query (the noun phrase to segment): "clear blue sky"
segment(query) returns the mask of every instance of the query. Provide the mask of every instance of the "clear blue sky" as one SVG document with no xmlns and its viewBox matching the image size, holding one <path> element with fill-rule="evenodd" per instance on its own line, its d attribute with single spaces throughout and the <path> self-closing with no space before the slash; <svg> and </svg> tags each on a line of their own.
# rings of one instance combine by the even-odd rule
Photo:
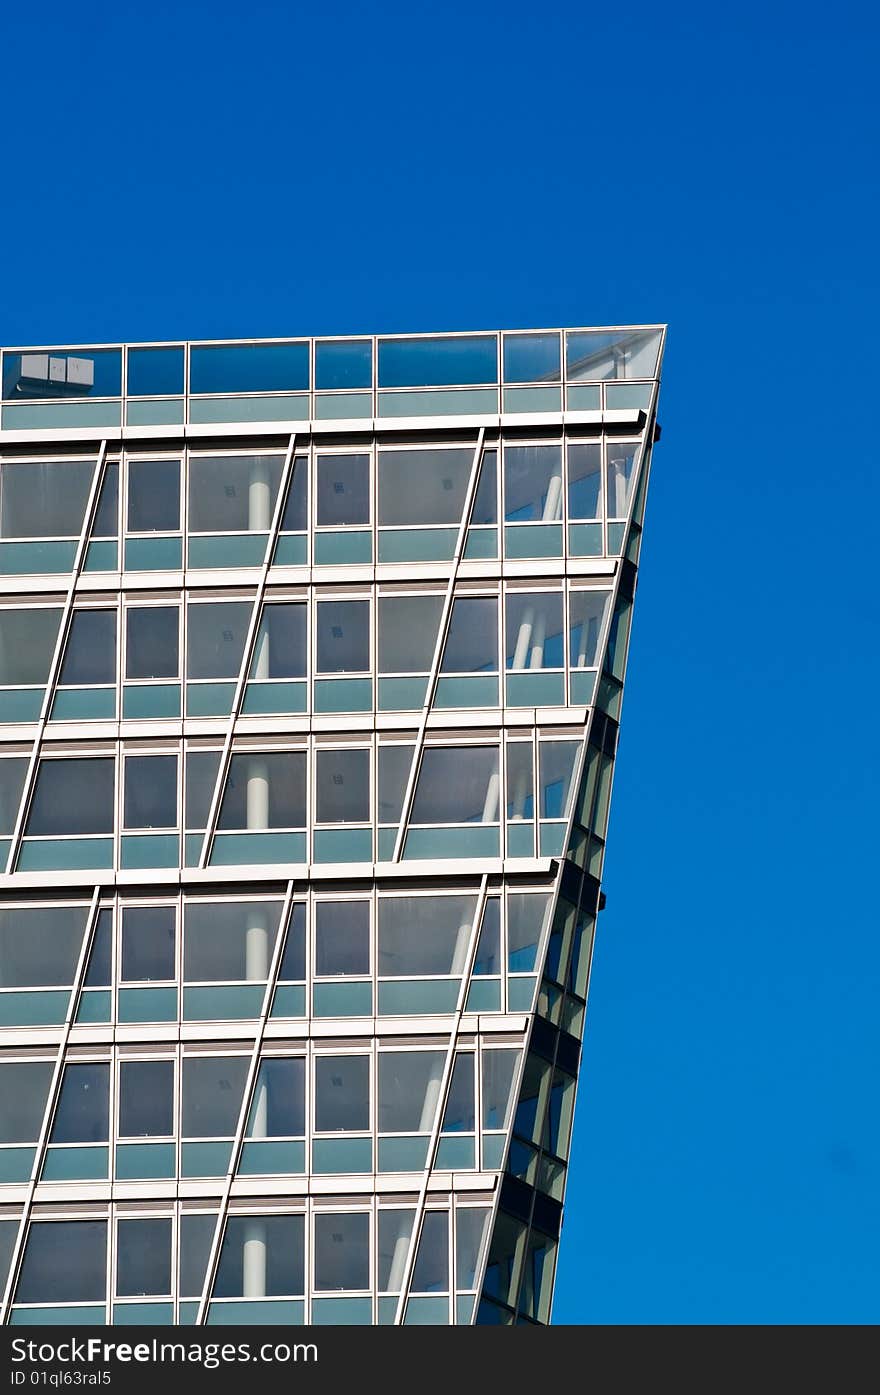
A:
<svg viewBox="0 0 880 1395">
<path fill-rule="evenodd" d="M 555 1317 L 560 1322 L 877 1322 L 880 1317 L 880 1127 L 877 1104 L 880 943 L 877 910 L 877 557 L 878 71 L 880 24 L 873 6 L 747 5 L 728 18 L 706 5 L 441 4 L 64 4 L 7 7 L 2 24 L 5 130 L 0 341 L 26 343 L 669 321 L 670 332 L 611 827 L 604 912 L 596 955 Z"/>
</svg>

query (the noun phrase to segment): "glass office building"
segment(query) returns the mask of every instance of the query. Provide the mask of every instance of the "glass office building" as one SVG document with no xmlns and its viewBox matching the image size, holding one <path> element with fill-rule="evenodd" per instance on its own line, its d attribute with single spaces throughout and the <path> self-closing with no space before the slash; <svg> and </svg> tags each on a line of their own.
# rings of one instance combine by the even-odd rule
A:
<svg viewBox="0 0 880 1395">
<path fill-rule="evenodd" d="M 640 327 L 428 336 L 16 349 L 3 351 L 0 452 L 0 1290 L 7 1324 L 447 1324 L 548 1322 L 651 449 L 664 328 Z"/>
</svg>

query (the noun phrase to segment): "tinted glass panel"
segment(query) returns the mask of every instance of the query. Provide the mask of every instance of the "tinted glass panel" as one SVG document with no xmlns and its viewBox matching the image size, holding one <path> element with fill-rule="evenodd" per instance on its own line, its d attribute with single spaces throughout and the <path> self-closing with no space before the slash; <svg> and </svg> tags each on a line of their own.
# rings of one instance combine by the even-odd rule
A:
<svg viewBox="0 0 880 1395">
<path fill-rule="evenodd" d="M 315 1129 L 320 1132 L 330 1132 L 346 1130 L 365 1130 L 369 1128 L 370 1112 L 369 1080 L 370 1062 L 368 1056 L 318 1057 L 315 1062 Z"/>
<path fill-rule="evenodd" d="M 252 755 L 238 754 L 232 756 L 217 827 L 222 830 L 235 829 L 304 828 L 306 820 L 306 757 L 304 752 L 256 752 Z"/>
<path fill-rule="evenodd" d="M 251 602 L 225 601 L 188 606 L 187 677 L 199 679 L 238 678 L 246 639 L 253 608 Z"/>
<path fill-rule="evenodd" d="M 116 611 L 80 610 L 74 612 L 67 640 L 59 678 L 60 685 L 113 684 L 116 678 Z"/>
<path fill-rule="evenodd" d="M 68 985 L 72 983 L 82 943 L 88 907 L 74 906 L 0 908 L 0 988 L 19 988 Z"/>
<path fill-rule="evenodd" d="M 379 452 L 378 475 L 379 524 L 414 527 L 423 524 L 459 525 L 473 462 L 474 451 L 469 448 L 445 450 L 407 450 Z"/>
<path fill-rule="evenodd" d="M 232 1216 L 227 1222 L 220 1255 L 214 1293 L 216 1297 L 254 1296 L 246 1276 L 246 1251 L 249 1244 L 259 1244 L 261 1264 L 259 1290 L 261 1296 L 299 1295 L 304 1292 L 304 1217 L 300 1215 L 276 1215 L 272 1216 Z"/>
<path fill-rule="evenodd" d="M 230 456 L 190 457 L 189 480 L 188 528 L 190 532 L 207 532 L 268 531 L 271 525 L 284 459 L 278 455 L 254 455 L 244 457 Z"/>
<path fill-rule="evenodd" d="M 317 606 L 317 668 L 320 673 L 363 672 L 369 670 L 369 631 L 370 609 L 368 601 L 325 601 Z"/>
<path fill-rule="evenodd" d="M 498 667 L 497 629 L 498 625 L 498 600 L 493 597 L 467 597 L 456 599 L 453 604 L 440 672 L 495 672 Z"/>
<path fill-rule="evenodd" d="M 124 827 L 129 828 L 176 828 L 178 824 L 177 803 L 177 755 L 125 757 Z"/>
<path fill-rule="evenodd" d="M 40 1303 L 104 1301 L 106 1290 L 106 1222 L 97 1220 L 32 1223 L 28 1232 L 21 1272 L 16 1293 L 16 1301 Z"/>
<path fill-rule="evenodd" d="M 319 748 L 316 753 L 316 818 L 319 823 L 366 822 L 370 820 L 370 750 L 328 750 Z"/>
<path fill-rule="evenodd" d="M 307 672 L 307 606 L 303 603 L 285 603 L 267 605 L 263 611 L 256 640 L 250 674 L 251 679 L 288 678 L 305 677 Z"/>
<path fill-rule="evenodd" d="M 124 1137 L 141 1137 L 168 1136 L 174 1133 L 174 1064 L 173 1060 L 147 1061 L 126 1060 L 120 1063 L 119 1134 Z"/>
<path fill-rule="evenodd" d="M 411 820 L 413 824 L 491 822 L 498 819 L 498 751 L 496 747 L 445 747 L 425 749 L 419 774 Z"/>
<path fill-rule="evenodd" d="M 171 1242 L 172 1222 L 170 1218 L 120 1219 L 117 1224 L 116 1291 L 119 1296 L 159 1295 L 171 1293 Z"/>
<path fill-rule="evenodd" d="M 561 373 L 560 334 L 550 333 L 504 335 L 504 379 L 505 383 L 559 382 Z"/>
<path fill-rule="evenodd" d="M 305 1132 L 305 1060 L 298 1058 L 267 1058 L 260 1064 L 247 1131 L 249 1137 L 267 1138 L 276 1137 L 301 1137 Z"/>
<path fill-rule="evenodd" d="M 114 826 L 114 761 L 110 759 L 69 758 L 41 761 L 26 830 L 27 835 L 65 836 L 71 834 L 111 834 Z"/>
<path fill-rule="evenodd" d="M 317 462 L 316 488 L 317 492 L 317 526 L 330 526 L 368 524 L 370 520 L 370 456 L 365 454 L 343 454 L 339 455 L 319 455 Z"/>
<path fill-rule="evenodd" d="M 175 979 L 175 906 L 168 905 L 151 907 L 127 907 L 123 910 L 121 946 L 122 946 L 122 981 L 166 981 Z"/>
<path fill-rule="evenodd" d="M 31 462 L 6 462 L 0 468 L 0 537 L 5 539 L 24 538 L 76 537 L 81 534 L 85 511 L 95 469 L 95 461 L 86 459 L 59 463 Z"/>
<path fill-rule="evenodd" d="M 276 902 L 189 902 L 184 911 L 184 978 L 188 981 L 257 981 L 266 978 L 280 918 L 280 904 Z"/>
<path fill-rule="evenodd" d="M 129 349 L 127 364 L 127 396 L 153 396 L 182 394 L 184 389 L 184 348 L 166 348 Z"/>
<path fill-rule="evenodd" d="M 317 341 L 315 347 L 316 389 L 321 390 L 348 389 L 368 389 L 372 383 L 372 340 L 365 339 L 348 341 Z"/>
<path fill-rule="evenodd" d="M 117 537 L 119 529 L 119 464 L 110 461 L 106 466 L 91 534 L 93 538 Z"/>
<path fill-rule="evenodd" d="M 248 1069 L 248 1057 L 204 1057 L 184 1059 L 182 1078 L 182 1130 L 185 1137 L 229 1137 L 234 1134 L 238 1121 L 244 1085 Z"/>
<path fill-rule="evenodd" d="M 126 613 L 126 677 L 130 679 L 151 679 L 176 678 L 179 673 L 179 612 L 177 607 L 152 606 L 143 608 L 129 608 Z"/>
<path fill-rule="evenodd" d="M 438 337 L 419 339 L 379 340 L 379 387 L 494 384 L 498 379 L 496 336 L 474 336 L 470 337 Z"/>
<path fill-rule="evenodd" d="M 320 1291 L 353 1290 L 366 1290 L 369 1286 L 369 1248 L 370 1216 L 365 1213 L 337 1213 L 315 1214 L 315 1288 Z"/>
<path fill-rule="evenodd" d="M 306 531 L 308 524 L 308 458 L 304 456 L 295 458 L 286 501 L 282 518 L 281 532 Z"/>
<path fill-rule="evenodd" d="M 61 616 L 60 609 L 4 609 L 0 610 L 0 685 L 45 685 L 57 639 Z"/>
<path fill-rule="evenodd" d="M 309 388 L 309 345 L 305 343 L 278 344 L 224 345 L 213 347 L 192 347 L 190 363 L 190 392 L 195 393 L 242 393 L 304 390 Z"/>
<path fill-rule="evenodd" d="M 69 1064 L 65 1068 L 50 1138 L 51 1143 L 85 1143 L 104 1142 L 108 1139 L 110 1064 L 89 1062 Z"/>
<path fill-rule="evenodd" d="M 315 931 L 316 953 L 315 973 L 319 976 L 329 976 L 349 974 L 368 974 L 370 970 L 370 903 L 366 901 L 347 901 L 343 902 L 317 902 L 315 906 Z"/>
<path fill-rule="evenodd" d="M 127 528 L 129 532 L 176 532 L 180 526 L 180 462 L 176 460 L 135 460 L 128 463 L 128 499 Z"/>
<path fill-rule="evenodd" d="M 397 596 L 380 596 L 378 600 L 378 648 L 380 673 L 424 673 L 429 671 L 432 663 L 443 604 L 443 597 L 439 595 L 401 595 Z"/>
<path fill-rule="evenodd" d="M 39 1137 L 53 1068 L 50 1061 L 0 1062 L 0 1143 L 11 1144 L 35 1142 Z"/>
</svg>

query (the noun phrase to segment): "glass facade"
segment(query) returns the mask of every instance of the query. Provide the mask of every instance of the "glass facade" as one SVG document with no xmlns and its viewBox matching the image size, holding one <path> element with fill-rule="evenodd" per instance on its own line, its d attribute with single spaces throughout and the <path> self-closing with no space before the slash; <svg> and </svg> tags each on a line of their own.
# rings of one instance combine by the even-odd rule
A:
<svg viewBox="0 0 880 1395">
<path fill-rule="evenodd" d="M 549 1322 L 637 564 L 655 422 L 663 327 L 458 335 L 3 350 L 0 425 L 0 1291 L 6 1324 L 461 1324 Z"/>
</svg>

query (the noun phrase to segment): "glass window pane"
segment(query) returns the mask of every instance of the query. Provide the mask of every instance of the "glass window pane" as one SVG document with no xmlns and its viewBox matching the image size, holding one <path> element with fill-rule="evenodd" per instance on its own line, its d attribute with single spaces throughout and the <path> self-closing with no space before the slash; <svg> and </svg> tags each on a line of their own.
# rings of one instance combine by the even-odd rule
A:
<svg viewBox="0 0 880 1395">
<path fill-rule="evenodd" d="M 41 760 L 26 830 L 27 835 L 65 836 L 75 834 L 108 834 L 114 831 L 114 760 L 110 758 L 69 758 Z"/>
<path fill-rule="evenodd" d="M 318 455 L 316 481 L 317 509 L 317 525 L 329 527 L 369 523 L 371 514 L 370 505 L 370 456 L 366 454 Z"/>
<path fill-rule="evenodd" d="M 593 520 L 601 518 L 601 446 L 599 442 L 569 444 L 567 455 L 568 463 L 568 509 L 569 519 Z"/>
<path fill-rule="evenodd" d="M 470 521 L 471 525 L 493 525 L 497 523 L 497 450 L 485 450 L 483 456 L 478 484 Z"/>
<path fill-rule="evenodd" d="M 369 1057 L 361 1055 L 321 1056 L 315 1059 L 315 1129 L 319 1132 L 333 1132 L 347 1130 L 365 1131 L 370 1127 Z"/>
<path fill-rule="evenodd" d="M 316 1213 L 314 1225 L 315 1273 L 315 1290 L 323 1291 L 367 1290 L 370 1284 L 369 1244 L 370 1218 L 367 1212 L 347 1213 Z"/>
<path fill-rule="evenodd" d="M 560 382 L 561 372 L 560 336 L 557 331 L 552 333 L 504 334 L 504 382 L 511 383 Z"/>
<path fill-rule="evenodd" d="M 106 1293 L 106 1221 L 100 1220 L 33 1222 L 28 1231 L 21 1271 L 15 1297 L 18 1303 L 39 1303 L 104 1301 Z"/>
<path fill-rule="evenodd" d="M 90 949 L 86 974 L 84 980 L 84 987 L 110 987 L 112 980 L 113 911 L 108 907 L 99 911 Z"/>
<path fill-rule="evenodd" d="M 8 835 L 13 832 L 18 812 L 28 762 L 25 757 L 0 760 L 0 835 Z"/>
<path fill-rule="evenodd" d="M 530 820 L 534 818 L 534 775 L 533 764 L 534 754 L 532 742 L 509 742 L 506 747 L 507 765 L 507 820 Z"/>
<path fill-rule="evenodd" d="M 287 1058 L 265 1058 L 260 1065 L 246 1135 L 250 1138 L 301 1137 L 305 1132 L 305 1060 L 301 1057 Z"/>
<path fill-rule="evenodd" d="M 380 340 L 378 345 L 379 387 L 391 387 L 495 384 L 498 380 L 497 343 L 495 335 Z"/>
<path fill-rule="evenodd" d="M 370 972 L 370 902 L 364 901 L 315 902 L 316 976 L 365 975 Z"/>
<path fill-rule="evenodd" d="M 378 598 L 378 640 L 379 672 L 383 674 L 427 673 L 431 669 L 443 605 L 443 597 L 439 595 L 386 595 Z"/>
<path fill-rule="evenodd" d="M 95 461 L 88 459 L 68 462 L 4 462 L 0 468 L 0 539 L 51 538 L 76 538 L 80 536 L 95 469 Z"/>
<path fill-rule="evenodd" d="M 177 755 L 157 756 L 128 756 L 125 761 L 124 827 L 129 829 L 150 828 L 174 828 L 178 827 L 177 800 Z"/>
<path fill-rule="evenodd" d="M 416 1132 L 429 1133 L 435 1124 L 445 1061 L 445 1052 L 441 1050 L 427 1051 L 381 1052 L 378 1059 L 378 1128 L 380 1133 Z"/>
<path fill-rule="evenodd" d="M 215 533 L 249 531 L 266 532 L 270 529 L 283 466 L 283 458 L 279 455 L 251 455 L 247 456 L 191 456 L 189 464 L 188 502 L 188 528 L 191 533 Z"/>
<path fill-rule="evenodd" d="M 249 1058 L 242 1056 L 229 1057 L 194 1057 L 184 1058 L 182 1070 L 182 1135 L 189 1138 L 232 1137 L 236 1130 L 249 1063 Z"/>
<path fill-rule="evenodd" d="M 201 1297 L 216 1224 L 216 1216 L 212 1213 L 185 1213 L 180 1217 L 179 1236 L 179 1291 L 181 1297 Z"/>
<path fill-rule="evenodd" d="M 539 763 L 541 794 L 540 817 L 545 818 L 565 818 L 568 813 L 573 775 L 582 743 L 577 740 L 539 743 Z"/>
<path fill-rule="evenodd" d="M 81 949 L 88 908 L 84 904 L 54 907 L 0 907 L 0 988 L 32 988 L 71 985 Z"/>
<path fill-rule="evenodd" d="M 498 667 L 497 647 L 498 603 L 496 597 L 459 597 L 453 604 L 441 665 L 441 673 L 496 672 Z"/>
<path fill-rule="evenodd" d="M 216 751 L 190 750 L 186 753 L 185 768 L 185 828 L 198 831 L 206 826 L 216 781 L 220 758 L 220 753 Z"/>
<path fill-rule="evenodd" d="M 482 1128 L 487 1129 L 500 1129 L 505 1127 L 512 1102 L 513 1083 L 520 1054 L 517 1050 L 484 1050 L 482 1054 Z"/>
<path fill-rule="evenodd" d="M 245 643 L 253 608 L 249 601 L 224 601 L 204 604 L 189 604 L 187 611 L 187 677 L 191 679 L 237 679 L 240 672 Z"/>
<path fill-rule="evenodd" d="M 317 390 L 356 389 L 366 389 L 372 386 L 372 341 L 368 339 L 344 341 L 315 341 L 315 385 Z"/>
<path fill-rule="evenodd" d="M 45 352 L 5 353 L 3 357 L 3 396 L 13 398 L 94 398 L 119 396 L 121 389 L 121 350 L 117 348 L 85 348 L 69 349 L 54 349 Z"/>
<path fill-rule="evenodd" d="M 599 653 L 598 647 L 606 616 L 610 592 L 572 591 L 570 595 L 570 664 L 573 669 L 597 666 Z"/>
<path fill-rule="evenodd" d="M 399 1292 L 402 1285 L 415 1213 L 412 1209 L 384 1208 L 378 1214 L 377 1258 L 378 1262 L 378 1292 Z"/>
<path fill-rule="evenodd" d="M 279 982 L 298 982 L 304 980 L 305 974 L 306 906 L 300 902 L 293 905 L 279 971 Z"/>
<path fill-rule="evenodd" d="M 281 904 L 276 901 L 232 902 L 188 901 L 184 910 L 184 979 L 189 982 L 256 981 L 266 980 L 280 920 Z"/>
<path fill-rule="evenodd" d="M 308 457 L 303 455 L 295 457 L 282 519 L 281 532 L 296 532 L 308 530 Z"/>
<path fill-rule="evenodd" d="M 515 670 L 558 669 L 564 667 L 564 630 L 562 592 L 526 592 L 508 592 L 506 600 L 506 667 Z"/>
<path fill-rule="evenodd" d="M 117 1223 L 116 1291 L 118 1296 L 164 1295 L 171 1293 L 171 1218 L 151 1218 L 140 1219 L 120 1219 Z"/>
<path fill-rule="evenodd" d="M 415 527 L 425 524 L 460 525 L 474 454 L 473 449 L 466 447 L 442 450 L 409 449 L 380 451 L 378 458 L 378 494 L 379 524 Z"/>
<path fill-rule="evenodd" d="M 174 1102 L 174 1062 L 170 1060 L 125 1060 L 120 1063 L 119 1104 L 119 1134 L 123 1137 L 142 1137 L 171 1136 L 174 1132 L 173 1106 Z"/>
<path fill-rule="evenodd" d="M 36 1143 L 40 1135 L 53 1069 L 52 1061 L 31 1061 L 9 1062 L 0 1061 L 0 1144 Z"/>
<path fill-rule="evenodd" d="M 456 1211 L 456 1287 L 460 1290 L 471 1290 L 475 1287 L 478 1261 L 487 1232 L 491 1212 L 489 1208 L 459 1206 Z"/>
<path fill-rule="evenodd" d="M 658 329 L 636 330 L 590 331 L 567 334 L 566 350 L 567 376 L 569 381 L 594 381 L 623 378 L 649 378 L 655 374 L 662 332 Z"/>
<path fill-rule="evenodd" d="M 399 823 L 407 781 L 409 777 L 414 749 L 413 745 L 395 745 L 393 746 L 379 746 L 378 751 L 378 820 L 380 824 Z"/>
<path fill-rule="evenodd" d="M 448 1212 L 431 1210 L 425 1212 L 421 1230 L 411 1284 L 411 1291 L 425 1293 L 446 1291 L 449 1287 L 448 1232 Z"/>
<path fill-rule="evenodd" d="M 128 397 L 176 395 L 184 392 L 184 348 L 174 347 L 128 349 L 126 390 Z"/>
<path fill-rule="evenodd" d="M 170 981 L 176 977 L 175 959 L 176 909 L 172 904 L 162 906 L 124 907 L 122 914 L 121 951 L 121 977 L 124 982 Z"/>
<path fill-rule="evenodd" d="M 529 445 L 525 446 L 506 446 L 504 455 L 505 520 L 509 522 L 537 521 L 548 522 L 560 521 L 562 514 L 562 460 L 561 445 Z"/>
<path fill-rule="evenodd" d="M 128 607 L 126 614 L 126 677 L 130 679 L 155 679 L 176 678 L 179 673 L 179 611 L 177 607 L 150 606 L 142 608 Z"/>
<path fill-rule="evenodd" d="M 319 748 L 316 753 L 316 817 L 318 823 L 368 822 L 370 818 L 370 750 L 340 750 Z"/>
<path fill-rule="evenodd" d="M 475 1059 L 472 1052 L 457 1052 L 455 1058 L 442 1125 L 443 1132 L 472 1132 L 475 1127 L 475 1088 L 474 1069 Z"/>
<path fill-rule="evenodd" d="M 92 538 L 118 538 L 119 526 L 119 465 L 115 462 L 109 462 L 106 466 L 91 534 Z"/>
<path fill-rule="evenodd" d="M 278 603 L 265 606 L 261 616 L 250 673 L 251 680 L 306 677 L 307 671 L 307 606 L 303 603 Z"/>
<path fill-rule="evenodd" d="M 116 680 L 116 610 L 76 610 L 73 614 L 67 638 L 59 679 L 60 685 L 83 686 L 98 684 L 113 684 Z"/>
<path fill-rule="evenodd" d="M 64 1072 L 50 1138 L 51 1143 L 87 1143 L 106 1142 L 109 1135 L 109 1105 L 110 1065 L 105 1063 L 83 1062 L 66 1065 Z"/>
<path fill-rule="evenodd" d="M 533 970 L 550 899 L 548 895 L 542 893 L 538 894 L 508 892 L 507 909 L 508 965 L 510 972 L 528 972 Z"/>
<path fill-rule="evenodd" d="M 306 752 L 273 752 L 237 754 L 232 757 L 218 821 L 218 829 L 302 829 L 306 823 Z"/>
<path fill-rule="evenodd" d="M 275 1297 L 283 1295 L 301 1295 L 304 1291 L 304 1217 L 300 1215 L 273 1215 L 269 1216 L 231 1216 L 227 1223 L 223 1238 L 214 1290 L 214 1297 Z"/>
<path fill-rule="evenodd" d="M 307 390 L 309 386 L 309 346 L 307 342 L 258 344 L 228 344 L 192 347 L 190 357 L 190 392 L 195 393 L 232 393 L 277 392 Z"/>
<path fill-rule="evenodd" d="M 462 747 L 429 747 L 424 752 L 419 774 L 411 818 L 413 824 L 484 823 L 497 821 L 499 812 L 498 746 L 466 746 Z"/>
<path fill-rule="evenodd" d="M 464 970 L 477 902 L 475 895 L 380 897 L 378 903 L 378 975 L 392 977 L 461 974 Z"/>
<path fill-rule="evenodd" d="M 0 611 L 0 685 L 46 685 L 57 639 L 61 616 L 60 609 L 52 608 L 8 609 L 3 607 Z"/>
<path fill-rule="evenodd" d="M 317 672 L 322 673 L 368 672 L 370 667 L 370 638 L 369 634 L 370 612 L 369 601 L 324 601 L 317 605 Z"/>
<path fill-rule="evenodd" d="M 473 972 L 477 975 L 493 975 L 501 972 L 500 953 L 500 899 L 496 897 L 488 897 L 485 904 Z"/>
<path fill-rule="evenodd" d="M 127 530 L 132 533 L 159 532 L 177 532 L 180 527 L 180 460 L 131 460 L 128 466 L 128 497 Z"/>
<path fill-rule="evenodd" d="M 606 449 L 607 457 L 607 514 L 609 518 L 625 518 L 628 514 L 635 474 L 635 465 L 639 450 L 638 444 L 612 441 L 608 441 Z"/>
</svg>

